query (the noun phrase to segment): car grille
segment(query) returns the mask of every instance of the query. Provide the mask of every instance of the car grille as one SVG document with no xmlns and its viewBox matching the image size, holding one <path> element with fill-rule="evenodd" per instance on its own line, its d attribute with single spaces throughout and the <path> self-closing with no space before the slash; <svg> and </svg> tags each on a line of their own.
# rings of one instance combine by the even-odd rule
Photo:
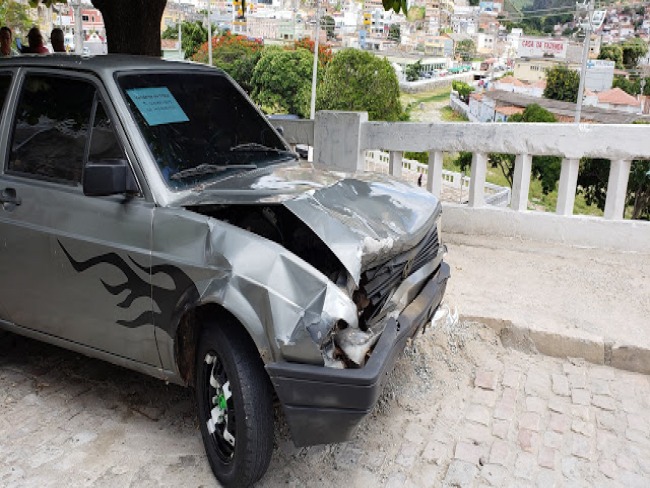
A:
<svg viewBox="0 0 650 488">
<path fill-rule="evenodd" d="M 431 229 L 427 234 L 414 248 L 395 256 L 381 264 L 365 271 L 362 275 L 361 285 L 370 304 L 364 311 L 362 317 L 365 324 L 372 322 L 392 293 L 404 279 L 432 260 L 437 256 L 440 244 L 436 224 Z"/>
</svg>

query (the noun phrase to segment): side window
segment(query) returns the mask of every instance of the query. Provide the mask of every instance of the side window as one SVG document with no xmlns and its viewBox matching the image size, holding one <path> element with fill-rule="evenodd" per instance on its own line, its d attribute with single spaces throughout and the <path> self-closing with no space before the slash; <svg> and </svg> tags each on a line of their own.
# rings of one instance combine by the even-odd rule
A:
<svg viewBox="0 0 650 488">
<path fill-rule="evenodd" d="M 107 159 L 125 159 L 126 157 L 114 131 L 113 126 L 102 102 L 98 100 L 93 126 L 89 154 L 89 162 L 96 162 Z"/>
<path fill-rule="evenodd" d="M 11 151 L 8 170 L 30 175 L 40 178 L 51 179 L 72 184 L 80 184 L 91 114 L 96 90 L 92 84 L 84 80 L 45 75 L 27 75 L 23 87 L 17 110 Z"/>
<path fill-rule="evenodd" d="M 6 98 L 8 94 L 12 78 L 10 74 L 0 74 L 0 113 L 2 112 Z"/>
</svg>

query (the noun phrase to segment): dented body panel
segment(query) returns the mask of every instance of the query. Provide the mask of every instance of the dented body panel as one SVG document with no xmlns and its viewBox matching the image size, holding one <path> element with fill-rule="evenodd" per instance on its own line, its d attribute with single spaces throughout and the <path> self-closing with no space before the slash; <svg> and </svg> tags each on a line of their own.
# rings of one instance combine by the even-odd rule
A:
<svg viewBox="0 0 650 488">
<path fill-rule="evenodd" d="M 410 337 L 430 322 L 443 297 L 449 272 L 439 234 L 442 205 L 432 194 L 385 176 L 366 173 L 351 175 L 300 163 L 263 115 L 223 72 L 202 66 L 128 57 L 78 58 L 72 56 L 2 60 L 9 85 L 0 123 L 0 155 L 6 163 L 0 172 L 3 204 L 0 208 L 0 268 L 0 326 L 181 384 L 189 384 L 198 329 L 215 325 L 210 319 L 201 324 L 194 314 L 201 310 L 223 310 L 235 317 L 254 342 L 285 410 L 296 444 L 304 445 L 345 440 L 378 400 L 382 378 Z M 50 114 L 20 120 L 21 91 L 49 89 L 64 77 L 92 92 L 87 124 L 59 123 L 43 128 Z M 52 166 L 51 155 L 37 152 L 52 133 L 85 150 L 78 180 L 62 181 L 59 173 L 30 174 Z M 120 168 L 122 189 L 90 196 L 80 174 L 92 173 L 94 164 Z M 89 151 L 107 146 L 111 156 L 93 158 Z M 13 144 L 13 134 L 28 134 L 23 144 Z"/>
</svg>

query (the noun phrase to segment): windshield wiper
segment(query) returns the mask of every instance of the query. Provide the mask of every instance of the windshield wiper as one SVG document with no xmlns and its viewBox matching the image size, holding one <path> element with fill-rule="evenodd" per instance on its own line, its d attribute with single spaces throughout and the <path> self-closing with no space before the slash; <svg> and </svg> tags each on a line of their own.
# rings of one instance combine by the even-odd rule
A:
<svg viewBox="0 0 650 488">
<path fill-rule="evenodd" d="M 245 152 L 243 151 L 256 152 L 273 152 L 279 154 L 293 154 L 292 151 L 266 146 L 259 143 L 252 142 L 246 143 L 239 144 L 230 148 L 230 151 L 234 152 L 238 151 Z"/>
<path fill-rule="evenodd" d="M 173 174 L 169 179 L 178 180 L 188 177 L 217 173 L 231 169 L 252 170 L 257 169 L 257 165 L 253 164 L 216 165 L 212 164 L 202 164 L 195 167 L 186 169 Z"/>
</svg>

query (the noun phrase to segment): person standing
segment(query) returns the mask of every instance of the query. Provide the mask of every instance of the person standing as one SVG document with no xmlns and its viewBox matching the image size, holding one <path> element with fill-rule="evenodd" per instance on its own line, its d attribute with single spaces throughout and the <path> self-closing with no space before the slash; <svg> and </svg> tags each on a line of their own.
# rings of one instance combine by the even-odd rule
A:
<svg viewBox="0 0 650 488">
<path fill-rule="evenodd" d="M 28 33 L 27 37 L 29 42 L 29 47 L 24 48 L 23 52 L 30 54 L 49 54 L 49 50 L 47 48 L 43 43 L 43 39 L 42 35 L 40 31 L 37 27 L 32 27 Z"/>
<path fill-rule="evenodd" d="M 50 40 L 52 47 L 53 51 L 56 53 L 66 52 L 64 36 L 64 32 L 59 28 L 54 28 L 51 32 L 50 36 Z"/>
<path fill-rule="evenodd" d="M 15 56 L 19 53 L 13 49 L 11 45 L 12 43 L 12 32 L 10 28 L 6 26 L 0 27 L 0 57 L 6 57 Z"/>
</svg>

